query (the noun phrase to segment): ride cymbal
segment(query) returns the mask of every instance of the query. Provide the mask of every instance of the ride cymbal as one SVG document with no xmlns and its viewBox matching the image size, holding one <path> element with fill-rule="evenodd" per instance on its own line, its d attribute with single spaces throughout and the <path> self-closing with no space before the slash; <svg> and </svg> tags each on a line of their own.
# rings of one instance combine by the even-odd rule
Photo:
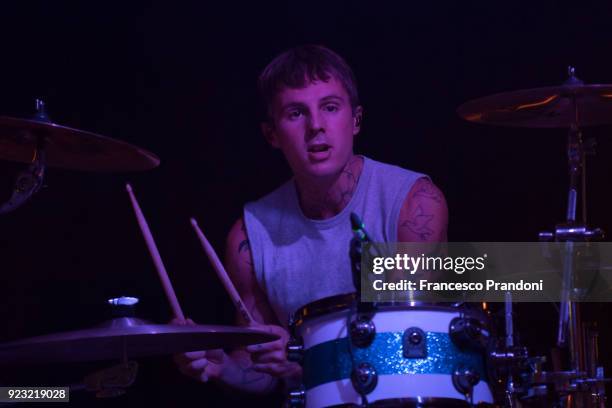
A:
<svg viewBox="0 0 612 408">
<path fill-rule="evenodd" d="M 585 85 L 581 84 L 573 85 L 547 87 L 521 90 L 496 94 L 466 102 L 457 109 L 457 113 L 464 119 L 471 122 L 514 127 L 545 128 L 569 128 L 574 124 L 580 127 L 607 124 L 612 124 L 612 85 L 600 84 Z"/>
<path fill-rule="evenodd" d="M 149 170 L 158 166 L 160 161 L 156 155 L 146 150 L 122 141 L 80 130 L 58 125 L 51 122 L 4 117 L 0 117 L 0 159 L 26 163 L 32 162 L 35 158 L 37 147 L 45 152 L 45 162 L 46 166 L 77 170 L 103 172 L 120 172 Z"/>
</svg>

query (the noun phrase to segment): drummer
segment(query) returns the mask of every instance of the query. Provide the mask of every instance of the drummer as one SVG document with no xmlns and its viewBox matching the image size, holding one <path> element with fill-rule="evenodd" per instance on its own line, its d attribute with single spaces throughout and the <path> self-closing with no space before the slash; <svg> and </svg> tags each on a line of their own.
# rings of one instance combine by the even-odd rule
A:
<svg viewBox="0 0 612 408">
<path fill-rule="evenodd" d="M 180 370 L 185 374 L 204 382 L 214 380 L 243 391 L 265 393 L 275 389 L 281 382 L 294 383 L 300 381 L 301 366 L 286 360 L 285 346 L 289 337 L 287 327 L 289 315 L 302 306 L 322 298 L 355 291 L 348 252 L 352 235 L 349 217 L 352 211 L 362 218 L 373 240 L 380 242 L 446 242 L 448 212 L 444 195 L 425 175 L 354 154 L 353 141 L 360 131 L 363 115 L 353 71 L 338 54 L 322 46 L 308 45 L 291 49 L 276 57 L 261 73 L 258 84 L 268 118 L 261 126 L 265 139 L 273 147 L 281 150 L 293 173 L 290 180 L 259 200 L 245 205 L 243 216 L 234 223 L 227 238 L 226 268 L 251 314 L 261 324 L 260 328 L 279 335 L 280 340 L 226 352 L 221 350 L 186 353 L 176 357 Z"/>
</svg>

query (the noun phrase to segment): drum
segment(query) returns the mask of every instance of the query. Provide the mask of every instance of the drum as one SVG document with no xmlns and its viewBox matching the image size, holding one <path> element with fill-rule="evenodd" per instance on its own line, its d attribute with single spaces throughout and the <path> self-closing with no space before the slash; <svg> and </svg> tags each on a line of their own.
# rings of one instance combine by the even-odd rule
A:
<svg viewBox="0 0 612 408">
<path fill-rule="evenodd" d="M 302 388 L 289 393 L 290 406 L 304 406 L 310 408 L 345 406 L 361 406 L 468 407 L 472 404 L 485 406 L 493 403 L 493 396 L 487 380 L 485 353 L 489 337 L 486 315 L 482 310 L 469 310 L 464 306 L 421 306 L 393 305 L 357 306 L 354 293 L 323 299 L 305 306 L 296 312 L 290 322 L 292 338 L 288 346 L 289 360 L 301 362 L 303 369 Z"/>
</svg>

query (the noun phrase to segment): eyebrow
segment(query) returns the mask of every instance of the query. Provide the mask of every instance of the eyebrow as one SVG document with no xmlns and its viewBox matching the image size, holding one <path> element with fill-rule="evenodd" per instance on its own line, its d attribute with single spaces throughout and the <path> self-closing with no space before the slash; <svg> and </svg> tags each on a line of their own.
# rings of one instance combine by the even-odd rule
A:
<svg viewBox="0 0 612 408">
<path fill-rule="evenodd" d="M 323 97 L 319 100 L 324 102 L 329 101 L 333 101 L 344 102 L 344 98 L 343 98 L 340 96 L 334 94 Z"/>
<path fill-rule="evenodd" d="M 289 102 L 281 107 L 281 111 L 284 111 L 295 108 L 302 108 L 306 106 L 304 103 L 300 102 Z"/>
<path fill-rule="evenodd" d="M 342 97 L 334 94 L 332 94 L 324 97 L 319 100 L 319 103 L 329 102 L 332 101 L 342 102 L 345 100 Z M 286 111 L 287 109 L 296 108 L 302 108 L 306 106 L 307 105 L 302 102 L 289 102 L 281 107 L 281 111 Z"/>
</svg>

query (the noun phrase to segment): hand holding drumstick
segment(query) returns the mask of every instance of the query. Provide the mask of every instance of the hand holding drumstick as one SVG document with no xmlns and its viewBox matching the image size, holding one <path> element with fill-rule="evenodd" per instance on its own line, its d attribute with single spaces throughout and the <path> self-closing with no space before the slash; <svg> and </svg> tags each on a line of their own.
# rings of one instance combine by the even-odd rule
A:
<svg viewBox="0 0 612 408">
<path fill-rule="evenodd" d="M 219 380 L 229 385 L 244 391 L 257 392 L 264 392 L 274 387 L 276 382 L 273 378 L 263 373 L 275 376 L 286 376 L 288 372 L 297 373 L 295 365 L 289 371 L 283 368 L 288 364 L 285 357 L 285 347 L 288 334 L 283 328 L 271 325 L 261 325 L 257 323 L 247 309 L 214 251 L 193 220 L 192 224 L 201 239 L 202 244 L 205 249 L 225 287 L 245 322 L 250 326 L 279 335 L 280 339 L 269 343 L 249 346 L 246 350 L 236 350 L 227 355 L 223 349 L 182 353 L 174 356 L 174 360 L 183 374 L 203 382 L 213 379 Z M 126 189 L 129 194 L 138 222 L 169 302 L 175 316 L 171 323 L 183 325 L 196 325 L 191 319 L 185 319 L 150 230 L 130 185 L 126 184 Z"/>
<path fill-rule="evenodd" d="M 278 340 L 266 343 L 247 346 L 244 350 L 232 352 L 232 360 L 238 357 L 241 374 L 249 371 L 254 378 L 266 378 L 257 373 L 264 373 L 277 377 L 300 376 L 301 369 L 297 364 L 288 362 L 286 358 L 286 346 L 289 336 L 288 332 L 283 328 L 277 325 L 263 324 L 256 321 L 245 304 L 221 262 L 207 239 L 200 229 L 195 219 L 191 218 L 191 224 L 199 239 L 219 278 L 222 282 L 232 301 L 236 307 L 243 321 L 250 327 L 280 336 Z M 266 321 L 273 321 L 273 311 L 258 310 L 259 317 Z M 246 231 L 242 228 L 235 226 L 230 233 L 240 231 L 239 235 L 241 244 L 246 241 Z M 249 270 L 240 282 L 254 278 L 253 271 Z M 192 364 L 204 364 L 206 363 L 193 361 Z M 256 286 L 256 282 L 251 283 Z"/>
</svg>

